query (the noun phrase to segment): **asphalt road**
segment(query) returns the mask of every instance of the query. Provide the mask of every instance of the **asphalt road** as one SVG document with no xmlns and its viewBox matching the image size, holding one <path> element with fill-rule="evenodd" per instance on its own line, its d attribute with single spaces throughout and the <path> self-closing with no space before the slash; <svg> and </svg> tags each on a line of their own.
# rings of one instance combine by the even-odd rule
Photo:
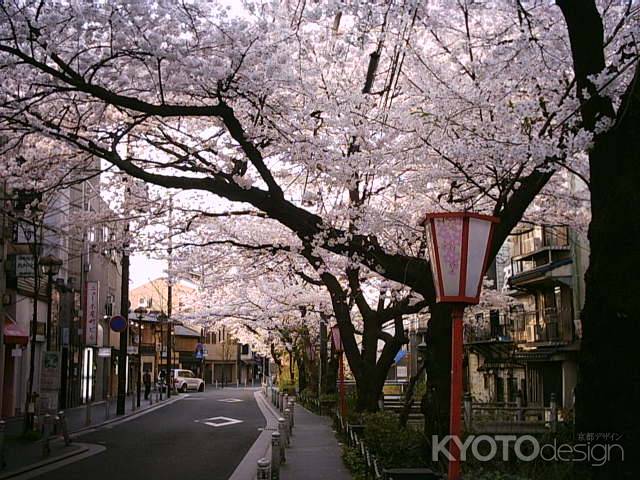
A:
<svg viewBox="0 0 640 480">
<path fill-rule="evenodd" d="M 49 480 L 116 480 L 125 479 L 160 480 L 177 478 L 188 479 L 227 480 L 260 433 L 259 429 L 265 426 L 265 420 L 255 402 L 252 389 L 225 388 L 218 390 L 209 390 L 203 393 L 190 393 L 181 400 L 122 424 L 103 428 L 78 437 L 76 441 L 105 445 L 105 452 L 44 474 L 38 478 Z M 243 422 L 215 427 L 202 423 L 213 417 L 225 417 Z M 240 402 L 222 402 L 226 399 L 240 399 Z M 209 422 L 220 423 L 227 420 L 219 419 Z"/>
</svg>

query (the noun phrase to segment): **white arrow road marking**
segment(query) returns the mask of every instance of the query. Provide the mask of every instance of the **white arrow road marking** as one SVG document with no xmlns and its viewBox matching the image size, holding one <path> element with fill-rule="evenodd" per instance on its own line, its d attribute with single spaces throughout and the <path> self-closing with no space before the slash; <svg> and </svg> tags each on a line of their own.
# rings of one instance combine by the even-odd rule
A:
<svg viewBox="0 0 640 480">
<path fill-rule="evenodd" d="M 196 423 L 201 423 L 213 427 L 218 427 L 227 426 L 244 422 L 241 420 L 225 417 L 220 416 L 218 417 L 213 417 L 199 420 L 195 420 Z"/>
<path fill-rule="evenodd" d="M 225 399 L 222 399 L 218 400 L 219 402 L 232 403 L 243 402 L 243 400 L 235 398 L 229 398 Z"/>
</svg>

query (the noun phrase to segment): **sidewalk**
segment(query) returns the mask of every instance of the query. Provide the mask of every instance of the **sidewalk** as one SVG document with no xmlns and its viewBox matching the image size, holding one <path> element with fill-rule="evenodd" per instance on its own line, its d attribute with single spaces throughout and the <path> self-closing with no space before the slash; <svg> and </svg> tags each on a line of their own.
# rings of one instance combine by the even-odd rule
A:
<svg viewBox="0 0 640 480">
<path fill-rule="evenodd" d="M 165 395 L 160 403 L 154 400 L 152 404 L 142 396 L 140 408 L 134 407 L 131 394 L 125 400 L 125 415 L 116 416 L 117 399 L 92 403 L 90 407 L 90 415 L 87 419 L 87 406 L 76 407 L 65 410 L 69 435 L 74 439 L 67 447 L 61 437 L 61 432 L 57 431 L 50 437 L 50 452 L 48 456 L 43 456 L 43 440 L 27 441 L 19 438 L 22 432 L 23 424 L 23 417 L 7 419 L 7 425 L 4 446 L 4 456 L 5 464 L 4 468 L 0 468 L 0 480 L 12 477 L 24 472 L 86 453 L 90 448 L 75 441 L 75 438 L 84 432 L 105 424 L 120 422 L 139 414 L 174 402 L 181 398 L 179 394 L 173 395 L 168 403 Z"/>
<path fill-rule="evenodd" d="M 289 447 L 286 450 L 286 462 L 280 466 L 280 480 L 352 480 L 351 475 L 343 463 L 341 456 L 342 452 L 334 432 L 329 418 L 313 414 L 296 403 L 294 410 L 294 426 Z M 245 456 L 229 480 L 245 480 L 255 478 L 257 469 L 257 461 L 262 458 L 271 459 L 271 433 L 278 430 L 278 419 L 282 414 L 272 404 L 261 390 L 254 393 L 256 401 L 266 420 L 265 428 L 249 451 Z"/>
<path fill-rule="evenodd" d="M 286 462 L 281 468 L 281 480 L 323 480 L 327 479 L 338 480 L 351 480 L 351 475 L 343 463 L 341 457 L 342 451 L 339 445 L 332 427 L 332 423 L 330 418 L 312 413 L 296 403 L 294 413 L 294 428 L 290 447 L 286 452 Z"/>
</svg>

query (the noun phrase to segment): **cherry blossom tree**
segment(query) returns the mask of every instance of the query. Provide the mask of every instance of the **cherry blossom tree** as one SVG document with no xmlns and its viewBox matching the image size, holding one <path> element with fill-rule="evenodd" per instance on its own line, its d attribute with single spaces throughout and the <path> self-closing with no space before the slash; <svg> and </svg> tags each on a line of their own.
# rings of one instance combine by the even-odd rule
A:
<svg viewBox="0 0 640 480">
<path fill-rule="evenodd" d="M 346 321 L 350 295 L 368 313 L 359 291 L 360 274 L 383 276 L 433 304 L 434 292 L 419 225 L 424 209 L 475 209 L 501 218 L 491 249 L 493 255 L 539 194 L 559 198 L 557 172 L 569 172 L 589 183 L 594 215 L 590 236 L 596 241 L 589 284 L 605 281 L 610 266 L 600 267 L 596 257 L 612 251 L 603 227 L 610 210 L 636 198 L 631 160 L 638 151 L 634 136 L 637 6 L 632 2 L 562 0 L 558 6 L 542 1 L 439 1 L 428 2 L 262 3 L 247 2 L 245 14 L 234 17 L 216 3 L 122 2 L 51 4 L 44 2 L 4 2 L 0 8 L 0 127 L 8 140 L 3 161 L 15 166 L 18 156 L 30 162 L 51 160 L 48 145 L 62 144 L 77 155 L 92 155 L 141 180 L 158 186 L 217 195 L 281 224 L 298 243 L 299 251 L 328 291 L 343 338 L 352 338 L 352 325 Z M 433 430 L 443 432 L 448 412 L 449 309 L 444 305 L 431 305 L 429 371 L 439 404 Z M 631 318 L 626 294 L 608 294 L 606 315 L 588 300 L 585 317 L 586 352 L 597 352 L 601 328 L 587 329 L 589 318 L 606 318 L 614 311 Z M 599 200 L 620 178 L 601 161 L 612 153 L 626 173 L 614 200 Z M 325 263 L 331 254 L 345 257 L 344 285 Z M 346 344 L 351 368 L 358 370 L 357 344 Z M 618 238 L 634 239 L 620 217 Z M 627 285 L 633 285 L 632 263 L 615 265 L 629 273 Z M 122 155 L 120 143 L 133 142 L 137 148 Z M 623 429 L 625 408 L 618 408 L 617 424 Z M 413 307 L 408 296 L 400 304 L 405 309 Z M 594 298 L 601 300 L 598 288 L 589 286 Z"/>
</svg>

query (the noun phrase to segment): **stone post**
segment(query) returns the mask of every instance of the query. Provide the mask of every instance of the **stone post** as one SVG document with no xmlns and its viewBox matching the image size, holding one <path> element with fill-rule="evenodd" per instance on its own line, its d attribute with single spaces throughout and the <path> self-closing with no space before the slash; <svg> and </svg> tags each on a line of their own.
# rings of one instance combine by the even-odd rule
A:
<svg viewBox="0 0 640 480">
<path fill-rule="evenodd" d="M 288 435 L 288 429 L 285 418 L 280 417 L 278 420 L 278 432 L 280 433 L 281 437 L 281 448 L 283 449 L 289 446 Z"/>
<path fill-rule="evenodd" d="M 557 430 L 558 412 L 556 398 L 555 393 L 551 393 L 550 398 L 550 424 L 551 430 L 554 434 Z"/>
<path fill-rule="evenodd" d="M 65 414 L 64 411 L 59 411 L 57 416 L 60 427 L 63 435 L 64 441 L 67 446 L 71 443 L 71 440 L 69 434 L 68 427 Z"/>
<path fill-rule="evenodd" d="M 44 428 L 42 444 L 42 457 L 47 458 L 50 454 L 50 445 L 51 423 L 51 416 L 48 414 L 44 414 L 44 424 L 43 426 Z"/>
<path fill-rule="evenodd" d="M 4 447 L 5 435 L 6 423 L 4 420 L 0 420 L 0 470 L 4 469 L 5 465 Z"/>
<path fill-rule="evenodd" d="M 257 470 L 257 480 L 270 480 L 271 475 L 270 460 L 265 458 L 260 458 L 257 463 L 258 467 Z"/>
<path fill-rule="evenodd" d="M 284 461 L 284 449 L 281 445 L 281 436 L 279 432 L 272 432 L 271 442 L 272 446 L 271 464 L 272 468 L 271 473 L 272 480 L 279 480 L 280 463 Z"/>
<path fill-rule="evenodd" d="M 291 413 L 290 424 L 292 430 L 295 425 L 294 415 L 295 411 L 295 401 L 294 399 L 290 399 L 289 402 L 289 409 Z"/>
<path fill-rule="evenodd" d="M 524 412 L 522 403 L 523 403 L 522 393 L 519 389 L 516 394 L 516 419 L 519 423 L 524 421 Z"/>
<path fill-rule="evenodd" d="M 473 416 L 472 407 L 472 399 L 471 394 L 467 392 L 464 395 L 463 404 L 464 402 L 464 418 L 465 428 L 469 433 L 472 429 L 472 414 Z"/>
</svg>

